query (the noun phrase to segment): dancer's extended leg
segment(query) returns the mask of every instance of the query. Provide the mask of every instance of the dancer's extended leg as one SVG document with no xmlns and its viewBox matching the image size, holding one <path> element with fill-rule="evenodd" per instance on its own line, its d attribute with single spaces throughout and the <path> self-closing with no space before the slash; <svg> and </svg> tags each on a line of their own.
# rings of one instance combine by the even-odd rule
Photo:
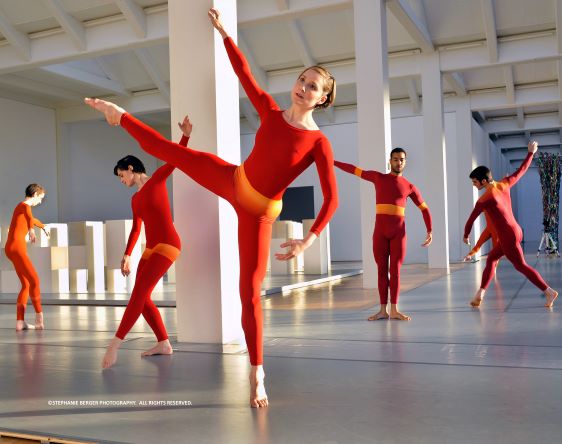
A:
<svg viewBox="0 0 562 444">
<path fill-rule="evenodd" d="M 17 275 L 20 280 L 22 286 L 17 298 L 17 316 L 16 329 L 17 331 L 29 328 L 24 319 L 26 306 L 28 298 L 30 298 L 36 313 L 36 317 L 35 328 L 40 329 L 44 328 L 40 295 L 40 283 L 39 278 L 31 261 L 26 254 L 21 254 L 13 253 L 9 255 L 9 259 L 13 262 Z"/>
<path fill-rule="evenodd" d="M 384 319 L 388 319 L 389 316 L 387 311 L 389 284 L 389 269 L 390 241 L 383 234 L 382 230 L 378 229 L 376 225 L 373 236 L 373 252 L 375 261 L 377 266 L 378 280 L 378 289 L 380 301 L 380 310 L 368 318 L 369 321 Z"/>
</svg>

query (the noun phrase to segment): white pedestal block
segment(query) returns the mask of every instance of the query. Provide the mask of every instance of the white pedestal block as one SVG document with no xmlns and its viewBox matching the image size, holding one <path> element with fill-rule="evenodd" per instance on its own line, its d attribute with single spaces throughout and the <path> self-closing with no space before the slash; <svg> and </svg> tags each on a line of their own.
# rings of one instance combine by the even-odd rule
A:
<svg viewBox="0 0 562 444">
<path fill-rule="evenodd" d="M 108 292 L 119 293 L 128 293 L 127 282 L 127 277 L 123 276 L 120 269 L 106 269 L 106 281 Z"/>
<path fill-rule="evenodd" d="M 0 270 L 0 293 L 19 293 L 21 287 L 21 283 L 16 273 L 13 269 L 11 270 Z"/>
<path fill-rule="evenodd" d="M 303 255 L 304 263 L 304 274 L 327 274 L 330 268 L 330 248 L 329 225 L 327 225 L 320 235 L 310 247 L 304 251 Z M 303 220 L 303 225 L 304 231 L 308 233 L 314 222 L 312 219 Z"/>
<path fill-rule="evenodd" d="M 69 271 L 70 275 L 70 291 L 74 293 L 87 293 L 88 291 L 87 281 L 88 271 L 87 269 L 72 269 Z"/>
<path fill-rule="evenodd" d="M 0 226 L 0 245 L 2 249 L 5 247 L 6 242 L 8 234 L 9 228 L 8 224 L 4 226 Z"/>
<path fill-rule="evenodd" d="M 37 240 L 34 246 L 43 247 L 66 247 L 69 245 L 68 240 L 68 228 L 67 224 L 62 224 L 55 223 L 51 224 L 47 224 L 45 228 L 49 233 L 49 237 L 47 237 L 43 230 L 35 230 L 39 232 L 38 233 Z"/>
<path fill-rule="evenodd" d="M 85 258 L 87 262 L 88 276 L 88 292 L 101 292 L 105 291 L 105 276 L 104 261 L 105 257 L 104 240 L 104 227 L 102 222 L 92 221 L 84 222 L 72 222 L 68 224 L 69 246 L 85 246 Z M 74 269 L 74 265 L 71 260 L 71 265 Z M 85 267 L 75 267 L 79 269 Z"/>
<path fill-rule="evenodd" d="M 13 271 L 14 267 L 11 261 L 6 256 L 3 246 L 0 250 L 0 270 L 7 271 Z"/>
<path fill-rule="evenodd" d="M 286 241 L 286 238 L 271 238 L 270 260 L 271 266 L 270 274 L 273 276 L 292 274 L 296 273 L 295 267 L 296 261 L 292 260 L 284 261 L 277 260 L 275 257 L 275 252 L 285 252 L 289 249 L 283 249 L 279 248 L 279 245 Z"/>
<path fill-rule="evenodd" d="M 273 223 L 272 234 L 272 241 L 270 247 L 271 274 L 286 274 L 278 272 L 283 268 L 274 263 L 279 261 L 275 259 L 275 253 L 281 250 L 280 249 L 279 245 L 285 242 L 289 239 L 303 239 L 303 228 L 301 223 L 292 221 L 277 221 Z M 304 264 L 302 255 L 287 262 L 292 264 L 286 268 L 291 271 L 288 273 L 294 273 L 298 271 L 302 271 Z M 277 242 L 272 242 L 274 238 Z"/>
<path fill-rule="evenodd" d="M 176 282 L 176 269 L 175 264 L 176 263 L 172 264 L 166 274 L 167 278 L 167 282 L 171 284 L 175 284 Z"/>
<path fill-rule="evenodd" d="M 45 247 L 43 248 L 31 248 L 28 252 L 30 259 L 34 266 L 39 277 L 40 281 L 41 292 L 48 293 L 69 293 L 68 253 L 68 247 Z"/>
</svg>

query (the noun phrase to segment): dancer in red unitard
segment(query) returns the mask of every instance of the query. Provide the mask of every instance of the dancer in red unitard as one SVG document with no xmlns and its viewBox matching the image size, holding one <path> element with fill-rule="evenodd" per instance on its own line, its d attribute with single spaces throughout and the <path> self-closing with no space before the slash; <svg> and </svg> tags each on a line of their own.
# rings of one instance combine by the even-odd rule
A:
<svg viewBox="0 0 562 444">
<path fill-rule="evenodd" d="M 44 230 L 45 234 L 48 236 L 45 225 L 33 217 L 31 207 L 39 205 L 45 196 L 45 190 L 41 185 L 33 183 L 27 186 L 25 192 L 25 199 L 16 206 L 13 213 L 5 246 L 5 253 L 7 257 L 13 264 L 22 286 L 17 299 L 17 307 L 16 332 L 30 328 L 24 319 L 27 301 L 30 296 L 36 315 L 34 329 L 44 329 L 44 324 L 40 293 L 40 281 L 36 271 L 27 254 L 26 235 L 29 235 L 30 243 L 35 243 L 36 239 L 34 228 L 36 226 Z"/>
<path fill-rule="evenodd" d="M 159 311 L 150 297 L 155 286 L 179 255 L 181 248 L 180 239 L 174 227 L 166 185 L 166 180 L 175 168 L 172 164 L 166 164 L 157 169 L 152 176 L 148 176 L 141 160 L 134 156 L 128 155 L 118 161 L 114 169 L 114 174 L 119 177 L 122 184 L 128 187 L 136 186 L 138 190 L 132 197 L 133 224 L 121 265 L 122 274 L 126 276 L 130 274 L 130 256 L 141 232 L 142 223 L 144 222 L 146 238 L 146 247 L 139 262 L 134 287 L 130 299 L 116 334 L 109 345 L 102 361 L 102 368 L 108 368 L 116 363 L 118 350 L 125 337 L 142 313 L 157 338 L 157 345 L 141 354 L 141 356 L 147 356 L 174 353 Z M 186 146 L 193 128 L 187 115 L 181 125 L 183 136 L 179 145 Z"/>
<path fill-rule="evenodd" d="M 231 164 L 214 155 L 183 147 L 168 141 L 114 104 L 96 99 L 86 99 L 87 104 L 104 113 L 109 123 L 122 126 L 137 140 L 145 151 L 175 166 L 201 185 L 229 202 L 235 208 L 238 218 L 238 234 L 240 269 L 240 295 L 242 303 L 242 323 L 251 363 L 250 384 L 250 406 L 263 407 L 269 405 L 264 383 L 263 354 L 263 322 L 260 298 L 261 284 L 266 272 L 272 224 L 281 211 L 282 195 L 291 182 L 314 162 L 317 168 L 324 200 L 316 221 L 304 239 L 293 239 L 280 246 L 289 248 L 289 252 L 275 254 L 278 260 L 289 260 L 309 247 L 329 221 L 337 207 L 337 189 L 333 166 L 333 156 L 330 143 L 313 120 L 313 109 L 331 106 L 335 97 L 336 87 L 334 78 L 322 67 L 314 66 L 306 69 L 299 75 L 291 93 L 292 105 L 286 110 L 281 110 L 270 95 L 263 91 L 252 76 L 249 66 L 243 55 L 224 29 L 217 10 L 211 8 L 209 15 L 212 24 L 221 35 L 233 68 L 252 103 L 260 115 L 261 123 L 256 135 L 256 143 L 247 160 L 240 166 Z"/>
<path fill-rule="evenodd" d="M 401 148 L 396 148 L 391 151 L 390 159 L 391 173 L 385 174 L 373 170 L 365 171 L 351 164 L 335 161 L 335 166 L 351 174 L 373 183 L 376 193 L 376 218 L 373 236 L 373 252 L 378 271 L 378 287 L 381 306 L 379 312 L 370 316 L 368 320 L 392 319 L 405 320 L 412 318 L 398 311 L 398 302 L 400 287 L 400 268 L 405 258 L 407 242 L 404 216 L 406 200 L 409 196 L 422 212 L 427 231 L 427 237 L 422 246 L 427 247 L 432 243 L 432 225 L 431 214 L 418 189 L 402 176 L 406 163 L 406 151 Z M 389 287 L 391 304 L 390 315 L 387 310 Z"/>
<path fill-rule="evenodd" d="M 469 176 L 474 186 L 479 190 L 486 189 L 485 193 L 479 198 L 465 225 L 464 236 L 464 242 L 468 244 L 470 231 L 476 218 L 484 211 L 488 214 L 497 232 L 498 238 L 498 243 L 488 255 L 480 288 L 470 302 L 473 307 L 479 307 L 483 300 L 485 291 L 489 285 L 498 261 L 504 254 L 516 269 L 524 275 L 546 295 L 545 307 L 551 308 L 558 295 L 556 291 L 549 287 L 538 272 L 527 264 L 520 244 L 522 240 L 522 231 L 514 217 L 511 205 L 510 190 L 526 172 L 531 165 L 534 153 L 538 150 L 538 143 L 532 140 L 528 145 L 528 154 L 516 172 L 498 182 L 494 181 L 490 170 L 484 166 L 480 166 L 473 170 Z"/>
</svg>

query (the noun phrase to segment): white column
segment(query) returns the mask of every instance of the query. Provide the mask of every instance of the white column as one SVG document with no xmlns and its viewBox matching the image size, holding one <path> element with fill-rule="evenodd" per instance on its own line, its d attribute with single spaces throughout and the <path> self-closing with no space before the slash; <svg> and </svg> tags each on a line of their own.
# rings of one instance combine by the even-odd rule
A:
<svg viewBox="0 0 562 444">
<path fill-rule="evenodd" d="M 391 132 L 387 45 L 387 32 L 386 9 L 384 0 L 354 0 L 355 46 L 356 58 L 357 105 L 359 166 L 364 169 L 373 169 L 385 173 L 391 147 Z M 361 181 L 360 191 L 363 273 L 363 287 L 368 288 L 377 288 L 377 271 L 372 252 L 372 236 L 375 218 L 375 197 L 372 183 Z"/>
<path fill-rule="evenodd" d="M 474 161 L 473 150 L 472 128 L 473 120 L 470 105 L 470 101 L 469 97 L 457 98 L 456 115 L 457 143 L 457 170 L 455 176 L 450 180 L 456 180 L 457 186 L 457 196 L 449 196 L 449 202 L 455 201 L 458 206 L 459 236 L 453 242 L 459 242 L 461 246 L 461 251 L 465 256 L 469 250 L 462 240 L 464 232 L 464 226 L 471 212 L 478 197 L 477 189 L 473 186 L 469 177 L 470 172 L 477 166 Z M 477 241 L 480 231 L 479 220 L 473 229 Z"/>
<path fill-rule="evenodd" d="M 175 225 L 182 240 L 183 250 L 176 264 L 176 282 L 178 329 L 178 340 L 185 342 L 227 343 L 243 338 L 240 322 L 241 312 L 238 285 L 237 221 L 234 211 L 228 203 L 212 194 L 177 170 L 173 176 Z M 180 133 L 176 123 L 187 113 L 195 127 L 189 145 L 195 149 L 214 153 L 231 163 L 240 163 L 240 142 L 238 92 L 238 81 L 230 65 L 221 37 L 213 28 L 207 16 L 210 6 L 219 9 L 223 23 L 233 39 L 237 34 L 236 3 L 230 0 L 168 0 L 169 28 L 172 140 L 178 140 Z"/>
<path fill-rule="evenodd" d="M 449 268 L 447 193 L 446 161 L 441 73 L 439 63 L 439 52 L 429 53 L 420 57 L 422 73 L 423 116 L 424 132 L 424 151 L 426 158 L 426 185 L 424 191 L 424 197 L 431 211 L 433 222 L 433 242 L 429 249 L 428 255 L 430 268 Z"/>
</svg>

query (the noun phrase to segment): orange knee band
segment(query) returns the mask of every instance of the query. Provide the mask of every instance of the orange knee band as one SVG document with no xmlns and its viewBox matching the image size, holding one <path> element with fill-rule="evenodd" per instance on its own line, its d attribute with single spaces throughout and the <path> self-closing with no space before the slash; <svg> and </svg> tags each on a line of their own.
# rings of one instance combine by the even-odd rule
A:
<svg viewBox="0 0 562 444">
<path fill-rule="evenodd" d="M 282 200 L 275 200 L 268 198 L 260 193 L 252 186 L 247 177 L 244 170 L 244 166 L 242 163 L 236 170 L 234 176 L 234 184 L 237 202 L 247 211 L 253 215 L 258 216 L 265 216 L 271 219 L 277 218 L 281 212 L 282 208 Z"/>
</svg>

